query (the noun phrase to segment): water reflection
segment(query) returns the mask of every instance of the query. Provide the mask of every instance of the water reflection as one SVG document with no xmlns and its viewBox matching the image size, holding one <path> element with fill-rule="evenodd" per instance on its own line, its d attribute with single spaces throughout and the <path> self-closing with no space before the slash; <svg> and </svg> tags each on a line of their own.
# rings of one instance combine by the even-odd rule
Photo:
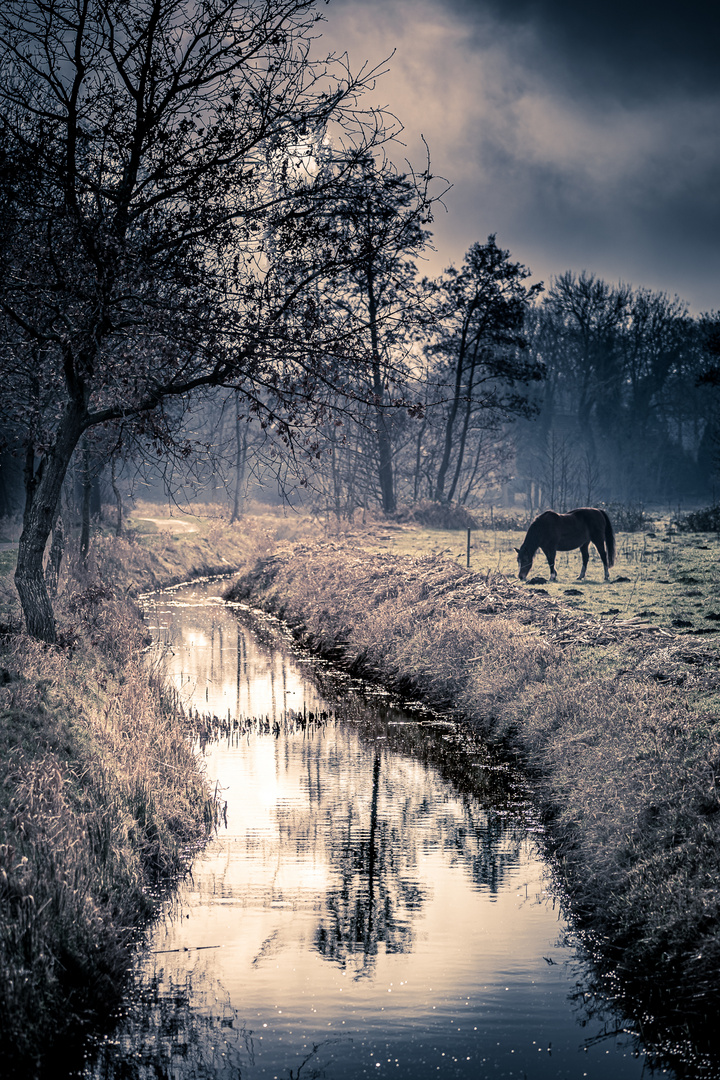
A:
<svg viewBox="0 0 720 1080">
<path fill-rule="evenodd" d="M 152 930 L 117 1032 L 101 1046 L 85 1076 L 94 1078 L 295 1078 L 426 1077 L 535 1076 L 640 1077 L 632 1033 L 605 1038 L 604 1020 L 593 1018 L 580 1028 L 573 1013 L 572 951 L 546 893 L 544 871 L 522 812 L 522 795 L 507 769 L 451 727 L 395 709 L 381 696 L 358 692 L 336 699 L 331 675 L 309 681 L 298 658 L 249 632 L 211 593 L 190 587 L 159 596 L 147 613 L 157 639 L 166 643 L 168 663 L 188 713 L 193 715 L 210 780 L 222 790 L 228 809 L 217 838 L 203 853 L 163 920 Z"/>
</svg>

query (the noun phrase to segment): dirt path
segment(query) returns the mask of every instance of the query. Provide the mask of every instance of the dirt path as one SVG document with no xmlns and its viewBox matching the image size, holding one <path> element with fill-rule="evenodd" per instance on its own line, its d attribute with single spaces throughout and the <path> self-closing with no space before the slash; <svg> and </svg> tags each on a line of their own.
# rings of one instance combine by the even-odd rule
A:
<svg viewBox="0 0 720 1080">
<path fill-rule="evenodd" d="M 148 521 L 156 525 L 159 530 L 166 531 L 190 533 L 198 531 L 198 527 L 189 522 L 174 518 L 144 517 L 137 517 L 137 520 Z"/>
</svg>

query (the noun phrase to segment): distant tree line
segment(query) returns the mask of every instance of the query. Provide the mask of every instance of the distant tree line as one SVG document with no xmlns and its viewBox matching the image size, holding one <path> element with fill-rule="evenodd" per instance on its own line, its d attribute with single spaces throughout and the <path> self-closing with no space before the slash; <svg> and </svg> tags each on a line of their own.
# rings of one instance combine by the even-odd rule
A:
<svg viewBox="0 0 720 1080">
<path fill-rule="evenodd" d="M 538 411 L 532 424 L 522 425 L 516 437 L 516 485 L 527 493 L 532 507 L 553 505 L 560 510 L 599 499 L 645 502 L 702 498 L 711 495 L 718 468 L 718 398 L 711 385 L 712 347 L 720 325 L 718 314 L 692 318 L 682 302 L 663 293 L 623 285 L 612 286 L 591 274 L 567 272 L 555 279 L 539 303 L 528 314 L 526 326 L 531 353 L 545 368 L 545 378 L 533 398 Z"/>
<path fill-rule="evenodd" d="M 356 418 L 335 432 L 332 455 L 318 466 L 317 483 L 323 487 L 327 507 L 340 515 L 363 505 L 381 505 L 386 511 L 424 499 L 473 506 L 483 501 L 517 504 L 530 512 L 551 506 L 559 510 L 599 501 L 645 503 L 714 499 L 720 468 L 720 318 L 716 312 L 693 318 L 679 298 L 625 285 L 612 286 L 589 273 L 566 272 L 545 288 L 525 284 L 529 273 L 491 238 L 470 248 L 460 271 L 452 268 L 435 280 L 408 278 L 405 295 L 402 349 L 397 332 L 381 346 L 385 381 L 408 406 L 384 419 L 389 456 L 384 491 L 380 479 L 380 460 L 373 417 Z"/>
</svg>

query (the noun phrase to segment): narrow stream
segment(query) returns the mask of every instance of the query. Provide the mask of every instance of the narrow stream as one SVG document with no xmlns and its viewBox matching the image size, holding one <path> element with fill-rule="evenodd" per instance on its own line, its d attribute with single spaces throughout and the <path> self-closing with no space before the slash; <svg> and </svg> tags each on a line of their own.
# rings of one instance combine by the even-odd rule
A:
<svg viewBox="0 0 720 1080">
<path fill-rule="evenodd" d="M 383 694 L 352 686 L 343 698 L 322 690 L 323 670 L 292 651 L 282 632 L 251 632 L 240 613 L 222 604 L 218 581 L 161 592 L 146 600 L 146 618 L 155 640 L 168 646 L 168 665 L 187 709 L 216 717 L 199 741 L 209 777 L 227 806 L 222 825 L 147 938 L 117 1030 L 101 1044 L 85 1074 L 88 1080 L 138 1077 L 333 1080 L 388 1076 L 413 1080 L 435 1077 L 587 1078 L 622 1080 L 648 1074 L 639 1040 L 613 1014 L 599 1016 L 534 842 L 536 827 L 517 781 L 479 750 L 458 749 L 455 728 L 419 712 L 398 710 Z"/>
</svg>

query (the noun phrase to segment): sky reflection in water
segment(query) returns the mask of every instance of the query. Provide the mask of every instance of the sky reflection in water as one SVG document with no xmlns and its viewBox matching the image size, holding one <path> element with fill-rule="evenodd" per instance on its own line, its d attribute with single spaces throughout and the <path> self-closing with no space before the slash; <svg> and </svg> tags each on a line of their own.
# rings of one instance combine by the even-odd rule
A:
<svg viewBox="0 0 720 1080">
<path fill-rule="evenodd" d="M 216 597 L 220 587 L 210 584 L 161 593 L 146 611 L 156 639 L 173 642 L 168 666 L 188 705 L 221 718 L 262 718 L 270 733 L 261 734 L 256 723 L 204 746 L 208 775 L 227 799 L 227 819 L 149 939 L 149 951 L 138 960 L 137 989 L 114 1036 L 105 1043 L 87 1077 L 264 1078 L 349 1080 L 362 1077 L 441 1077 L 628 1078 L 642 1075 L 632 1035 L 604 1038 L 604 1021 L 583 1011 L 572 951 L 563 941 L 564 925 L 546 894 L 543 866 L 525 829 L 511 816 L 452 786 L 432 763 L 393 750 L 386 734 L 414 718 L 389 710 L 371 726 L 332 717 L 321 725 L 307 721 L 333 709 L 305 677 L 308 668 L 288 651 L 259 642 Z"/>
</svg>

